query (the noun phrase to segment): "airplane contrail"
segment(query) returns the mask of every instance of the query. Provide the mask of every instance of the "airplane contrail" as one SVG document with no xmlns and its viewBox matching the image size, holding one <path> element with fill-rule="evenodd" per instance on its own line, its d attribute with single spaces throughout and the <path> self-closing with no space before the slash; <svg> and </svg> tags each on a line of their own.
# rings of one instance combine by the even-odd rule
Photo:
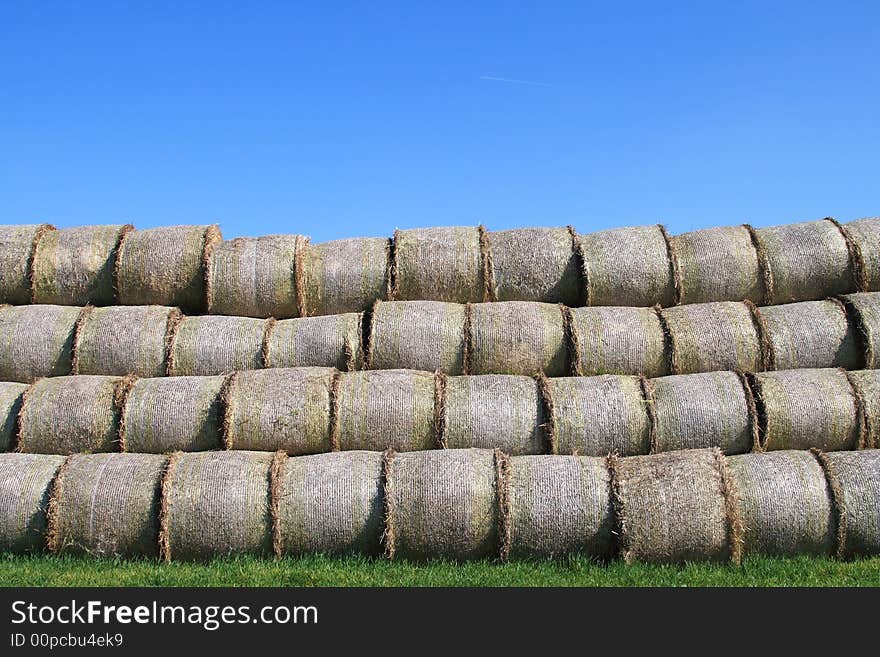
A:
<svg viewBox="0 0 880 657">
<path fill-rule="evenodd" d="M 496 81 L 519 84 L 548 87 L 552 86 L 551 84 L 540 82 L 500 77 L 492 76 L 480 76 L 480 79 L 485 80 Z"/>
</svg>

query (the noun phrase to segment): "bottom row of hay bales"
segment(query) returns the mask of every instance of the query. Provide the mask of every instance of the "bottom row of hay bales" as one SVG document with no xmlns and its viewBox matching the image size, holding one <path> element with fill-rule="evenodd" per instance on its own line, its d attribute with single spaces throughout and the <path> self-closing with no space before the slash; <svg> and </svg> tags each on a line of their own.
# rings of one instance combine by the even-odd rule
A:
<svg viewBox="0 0 880 657">
<path fill-rule="evenodd" d="M 25 454 L 0 454 L 0 550 L 13 552 L 48 551 L 190 560 L 227 554 L 292 555 L 315 553 L 381 555 L 411 559 L 542 558 L 578 554 L 604 559 L 674 563 L 692 560 L 737 561 L 742 554 L 849 556 L 880 554 L 880 450 L 830 453 L 787 451 L 726 457 L 716 448 L 636 457 L 506 456 L 496 450 L 466 449 L 409 453 L 343 452 L 299 457 L 257 452 L 214 452 L 172 455 L 108 454 L 62 456 Z"/>
</svg>

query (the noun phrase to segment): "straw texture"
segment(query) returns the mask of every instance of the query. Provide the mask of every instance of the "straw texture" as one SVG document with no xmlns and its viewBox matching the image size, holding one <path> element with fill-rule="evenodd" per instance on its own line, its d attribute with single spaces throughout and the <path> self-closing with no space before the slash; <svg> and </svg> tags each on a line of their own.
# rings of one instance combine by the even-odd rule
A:
<svg viewBox="0 0 880 657">
<path fill-rule="evenodd" d="M 880 368 L 880 292 L 869 292 L 847 295 L 842 299 L 850 315 L 851 323 L 855 325 L 857 342 L 861 342 L 864 359 L 864 369 L 875 369 Z"/>
<path fill-rule="evenodd" d="M 880 554 L 880 450 L 868 450 L 859 452 L 846 452 L 830 453 L 823 455 L 831 465 L 839 487 L 837 492 L 841 497 L 837 501 L 838 511 L 843 515 L 846 529 L 845 537 L 841 551 L 841 556 L 874 556 Z"/>
<path fill-rule="evenodd" d="M 278 368 L 307 366 L 324 367 L 335 367 L 341 370 L 357 369 L 362 365 L 361 330 L 362 316 L 359 312 L 345 314 L 282 320 L 275 323 L 268 331 L 268 338 L 265 342 L 265 366 Z"/>
<path fill-rule="evenodd" d="M 813 455 L 805 451 L 787 451 L 729 457 L 728 463 L 738 491 L 742 519 L 745 527 L 744 553 L 777 556 L 790 556 L 802 554 L 829 556 L 834 549 L 835 531 L 830 495 L 823 470 Z"/>
<path fill-rule="evenodd" d="M 308 315 L 324 315 L 366 311 L 370 309 L 375 301 L 386 297 L 388 286 L 388 262 L 390 251 L 390 240 L 383 238 L 358 238 L 331 241 L 314 245 L 308 244 L 304 248 L 302 272 L 305 301 L 305 309 Z"/>
<path fill-rule="evenodd" d="M 208 312 L 212 314 L 243 316 L 261 318 L 273 317 L 281 319 L 299 316 L 299 302 L 295 282 L 296 261 L 306 238 L 296 235 L 271 235 L 257 238 L 238 238 L 218 243 L 211 248 L 208 257 L 207 300 Z"/>
<path fill-rule="evenodd" d="M 238 372 L 234 374 L 231 382 L 226 391 L 225 439 L 227 449 L 260 450 L 269 451 L 282 450 L 291 455 L 320 453 L 331 450 L 331 394 L 335 369 L 329 368 L 296 368 Z"/>
<path fill-rule="evenodd" d="M 117 246 L 123 235 L 134 228 L 129 225 L 98 225 L 77 227 L 45 232 L 36 244 L 32 266 L 33 299 L 35 303 L 70 305 L 108 305 L 114 303 L 116 297 L 114 279 Z"/>
<path fill-rule="evenodd" d="M 262 349 L 267 320 L 240 317 L 210 316 L 184 317 L 177 328 L 170 356 L 169 373 L 173 375 L 213 375 L 239 370 L 257 369 L 263 366 Z"/>
<path fill-rule="evenodd" d="M 125 451 L 144 453 L 164 453 L 176 450 L 195 451 L 218 449 L 222 446 L 222 423 L 220 394 L 225 379 L 221 376 L 205 377 L 183 376 L 179 377 L 140 379 L 134 383 L 127 395 L 122 415 L 121 439 Z"/>
<path fill-rule="evenodd" d="M 510 301 L 484 304 L 474 304 L 471 308 L 471 339 L 473 360 L 471 374 L 507 374 L 530 375 L 542 370 L 547 376 L 562 376 L 568 374 L 571 368 L 562 313 L 559 306 L 552 304 Z"/>
<path fill-rule="evenodd" d="M 55 229 L 50 224 L 36 224 L 34 225 L 6 225 L 0 226 L 0 303 L 21 304 L 30 303 L 32 299 L 31 282 L 32 269 L 31 265 L 35 244 L 42 235 Z"/>
<path fill-rule="evenodd" d="M 395 231 L 395 267 L 396 277 L 392 298 L 402 300 L 431 300 L 463 303 L 484 301 L 486 287 L 484 282 L 479 229 L 474 227 L 441 227 Z"/>
<path fill-rule="evenodd" d="M 36 305 L 15 307 L 0 307 L 0 380 L 30 383 L 41 377 L 66 375 L 71 374 L 75 326 L 82 309 L 68 306 Z"/>
<path fill-rule="evenodd" d="M 382 498 L 382 453 L 351 451 L 288 459 L 285 465 L 281 495 L 280 520 L 283 555 L 299 555 L 316 553 L 380 555 L 382 546 L 381 539 L 383 531 Z"/>
<path fill-rule="evenodd" d="M 166 559 L 196 560 L 229 554 L 253 554 L 263 556 L 271 554 L 272 534 L 268 495 L 269 487 L 269 470 L 273 457 L 272 453 L 237 451 L 175 454 L 176 461 L 173 469 L 164 481 L 163 492 L 166 525 L 161 529 L 167 541 Z"/>
<path fill-rule="evenodd" d="M 840 367 L 847 369 L 856 369 L 860 367 L 861 361 L 858 345 L 842 304 L 832 300 L 824 300 L 765 307 L 759 310 L 766 324 L 774 358 L 775 369 L 819 368 Z"/>
<path fill-rule="evenodd" d="M 0 455 L 0 552 L 21 553 L 43 551 L 47 526 L 46 514 L 49 501 L 49 489 L 56 472 L 65 460 L 63 456 L 53 456 L 13 453 Z"/>
<path fill-rule="evenodd" d="M 866 370 L 862 371 L 849 372 L 849 379 L 854 388 L 854 393 L 858 395 L 862 403 L 866 422 L 865 433 L 862 437 L 862 447 L 880 447 L 880 370 Z"/>
<path fill-rule="evenodd" d="M 850 222 L 844 225 L 844 229 L 858 247 L 864 263 L 865 282 L 865 291 L 880 291 L 880 217 L 871 217 Z"/>
<path fill-rule="evenodd" d="M 651 308 L 621 307 L 571 308 L 572 325 L 578 346 L 576 367 L 579 375 L 616 374 L 643 374 L 649 377 L 661 376 L 669 373 L 666 355 L 666 338 L 657 312 Z"/>
<path fill-rule="evenodd" d="M 466 307 L 462 304 L 433 301 L 403 301 L 397 302 L 377 303 L 373 311 L 370 336 L 370 359 L 368 364 L 371 369 L 405 368 L 432 371 L 438 370 L 450 374 L 462 374 L 464 370 L 464 331 Z"/>
<path fill-rule="evenodd" d="M 346 373 L 339 380 L 337 394 L 335 441 L 341 450 L 372 450 L 379 451 L 390 448 L 401 451 L 433 449 L 437 444 L 434 426 L 434 377 L 429 373 L 406 370 L 383 370 Z"/>
<path fill-rule="evenodd" d="M 117 256 L 116 275 L 119 303 L 126 305 L 156 305 L 179 306 L 186 312 L 200 312 L 206 308 L 205 269 L 205 251 L 221 240 L 220 231 L 216 226 L 171 226 L 129 232 L 123 239 Z"/>
<path fill-rule="evenodd" d="M 565 228 L 524 228 L 489 233 L 494 287 L 493 298 L 502 301 L 532 301 L 561 303 L 572 306 L 578 306 L 584 303 L 582 276 L 579 260 L 574 248 L 574 237 L 571 231 Z"/>
<path fill-rule="evenodd" d="M 48 454 L 71 454 L 79 452 L 110 452 L 118 450 L 117 436 L 118 416 L 115 405 L 115 392 L 120 379 L 116 377 L 82 375 L 78 376 L 41 379 L 28 388 L 24 395 L 20 416 L 19 451 Z"/>
<path fill-rule="evenodd" d="M 143 556 L 155 558 L 158 554 L 158 527 L 159 483 L 167 460 L 164 456 L 143 454 L 95 454 L 70 456 L 54 489 L 52 535 L 52 551 L 96 556 Z"/>
<path fill-rule="evenodd" d="M 27 387 L 26 383 L 0 382 L 0 452 L 10 451 L 16 446 L 17 438 L 17 423 L 22 401 L 22 397 Z"/>
</svg>

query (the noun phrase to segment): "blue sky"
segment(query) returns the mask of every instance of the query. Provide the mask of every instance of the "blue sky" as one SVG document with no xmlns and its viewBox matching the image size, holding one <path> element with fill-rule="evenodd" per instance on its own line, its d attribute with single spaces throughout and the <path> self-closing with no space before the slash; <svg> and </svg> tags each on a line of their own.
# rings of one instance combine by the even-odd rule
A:
<svg viewBox="0 0 880 657">
<path fill-rule="evenodd" d="M 226 237 L 298 231 L 318 241 L 350 236 L 391 234 L 395 228 L 485 223 L 490 229 L 571 223 L 584 232 L 615 226 L 663 222 L 674 232 L 746 221 L 762 226 L 832 215 L 844 221 L 880 212 L 880 3 L 744 2 L 659 3 L 445 3 L 153 2 L 10 2 L 0 4 L 0 224 L 50 221 L 59 226 L 130 221 L 139 227 L 178 223 L 220 223 Z"/>
</svg>

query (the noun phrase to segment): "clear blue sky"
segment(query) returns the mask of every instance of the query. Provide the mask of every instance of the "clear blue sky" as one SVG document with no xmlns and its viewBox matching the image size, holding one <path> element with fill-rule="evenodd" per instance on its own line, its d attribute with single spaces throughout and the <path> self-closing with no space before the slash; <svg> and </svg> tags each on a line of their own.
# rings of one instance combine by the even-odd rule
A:
<svg viewBox="0 0 880 657">
<path fill-rule="evenodd" d="M 880 2 L 524 3 L 434 3 L 429 10 L 414 3 L 186 2 L 8 2 L 0 4 L 0 223 L 50 221 L 60 226 L 129 221 L 140 227 L 177 223 L 220 223 L 226 237 L 287 232 L 307 233 L 316 241 L 359 235 L 390 235 L 394 228 L 485 223 L 490 229 L 571 223 L 584 232 L 611 226 L 664 222 L 674 231 L 749 221 L 759 226 L 833 215 L 844 221 L 880 212 Z"/>
</svg>

